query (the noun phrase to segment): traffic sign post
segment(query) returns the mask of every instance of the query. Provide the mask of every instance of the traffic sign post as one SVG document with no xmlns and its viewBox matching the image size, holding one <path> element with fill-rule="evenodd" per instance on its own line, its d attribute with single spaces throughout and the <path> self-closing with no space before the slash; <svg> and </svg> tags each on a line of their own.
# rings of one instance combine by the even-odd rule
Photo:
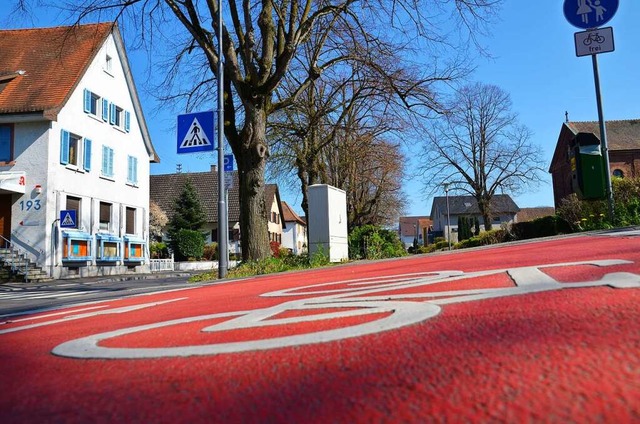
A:
<svg viewBox="0 0 640 424">
<path fill-rule="evenodd" d="M 218 63 L 216 76 L 218 84 L 217 106 L 218 118 L 218 145 L 217 147 L 218 159 L 218 246 L 219 259 L 218 274 L 219 278 L 225 278 L 227 274 L 229 260 L 228 241 L 228 202 L 226 198 L 227 192 L 223 184 L 224 178 L 224 130 L 225 126 L 224 117 L 224 69 L 222 57 L 224 57 L 222 45 L 223 35 L 222 0 L 218 0 L 217 4 L 218 8 L 217 21 L 218 59 Z"/>
<path fill-rule="evenodd" d="M 600 46 L 609 40 L 606 51 L 614 51 L 612 28 L 597 28 L 611 20 L 618 9 L 619 0 L 565 0 L 563 6 L 564 15 L 568 22 L 576 27 L 589 30 L 582 33 L 575 33 L 576 56 L 591 55 L 594 75 L 601 144 L 604 161 L 605 175 L 609 214 L 609 218 L 613 223 L 614 217 L 614 201 L 611 180 L 609 155 L 605 121 L 602 104 L 597 55 L 604 52 L 604 46 Z M 585 47 L 587 52 L 581 55 Z"/>
<path fill-rule="evenodd" d="M 586 29 L 591 29 L 599 27 L 605 24 L 611 20 L 615 14 L 618 8 L 619 0 L 565 0 L 563 7 L 565 17 L 569 23 L 579 28 Z"/>
</svg>

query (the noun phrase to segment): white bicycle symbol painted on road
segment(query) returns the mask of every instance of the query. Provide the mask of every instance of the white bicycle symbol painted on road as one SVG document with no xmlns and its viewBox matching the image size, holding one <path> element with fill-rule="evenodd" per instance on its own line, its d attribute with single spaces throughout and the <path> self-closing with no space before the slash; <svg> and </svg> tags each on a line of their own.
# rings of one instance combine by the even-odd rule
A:
<svg viewBox="0 0 640 424">
<path fill-rule="evenodd" d="M 622 260 L 595 260 L 594 261 L 554 264 L 473 272 L 451 271 L 426 272 L 373 278 L 367 278 L 311 285 L 290 290 L 280 290 L 266 293 L 261 296 L 293 299 L 268 308 L 194 316 L 116 330 L 80 338 L 63 343 L 52 349 L 55 355 L 72 358 L 128 359 L 195 356 L 254 351 L 332 341 L 382 332 L 421 322 L 438 315 L 443 305 L 508 296 L 580 287 L 609 286 L 615 288 L 640 288 L 640 275 L 624 272 L 606 274 L 598 281 L 582 281 L 561 283 L 542 271 L 546 268 L 586 265 L 601 267 L 629 264 L 634 262 Z M 383 313 L 384 317 L 347 327 L 287 336 L 244 341 L 173 347 L 136 348 L 99 346 L 101 342 L 122 336 L 171 326 L 216 319 L 228 319 L 219 323 L 202 328 L 202 332 L 218 332 L 232 330 L 242 330 L 323 320 L 371 315 Z M 506 273 L 516 285 L 508 287 L 442 291 L 429 291 L 427 286 L 479 277 L 500 275 Z M 425 287 L 425 292 L 394 294 L 390 292 Z M 305 312 L 301 316 L 278 318 L 281 314 L 292 311 Z M 111 313 L 107 310 L 82 315 L 90 316 Z M 158 303 L 128 307 L 138 309 L 159 304 Z M 128 308 L 117 308 L 118 313 L 126 312 Z M 314 314 L 307 313 L 315 310 L 325 310 Z"/>
</svg>

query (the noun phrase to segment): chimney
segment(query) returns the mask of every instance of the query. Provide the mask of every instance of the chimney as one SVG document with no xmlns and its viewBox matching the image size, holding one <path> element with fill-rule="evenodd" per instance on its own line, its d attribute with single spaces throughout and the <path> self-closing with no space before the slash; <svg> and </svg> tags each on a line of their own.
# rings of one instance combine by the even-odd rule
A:
<svg viewBox="0 0 640 424">
<path fill-rule="evenodd" d="M 209 165 L 211 166 L 211 169 L 210 169 L 212 173 L 218 172 L 217 171 L 217 166 L 213 164 Z"/>
</svg>

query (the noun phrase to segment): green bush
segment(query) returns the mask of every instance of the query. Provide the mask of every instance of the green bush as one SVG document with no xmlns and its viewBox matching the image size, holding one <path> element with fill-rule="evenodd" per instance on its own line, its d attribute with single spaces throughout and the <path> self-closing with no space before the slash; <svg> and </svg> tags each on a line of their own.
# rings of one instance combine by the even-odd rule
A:
<svg viewBox="0 0 640 424">
<path fill-rule="evenodd" d="M 177 232 L 175 243 L 177 250 L 175 253 L 178 260 L 183 260 L 188 259 L 190 260 L 202 258 L 204 251 L 204 236 L 199 231 L 182 229 Z"/>
<path fill-rule="evenodd" d="M 640 225 L 640 177 L 632 179 L 613 178 L 612 183 L 614 195 L 614 206 L 615 223 L 620 226 Z"/>
<path fill-rule="evenodd" d="M 396 232 L 372 225 L 365 225 L 363 226 L 354 228 L 349 236 L 349 254 L 351 259 L 377 259 L 397 257 L 406 255 L 406 252 Z"/>
<path fill-rule="evenodd" d="M 556 215 L 539 218 L 528 222 L 514 223 L 511 228 L 511 232 L 517 240 L 521 240 L 551 236 L 559 234 L 566 234 L 574 232 L 572 226 L 564 219 L 557 215 Z"/>
<path fill-rule="evenodd" d="M 156 259 L 160 259 L 169 258 L 169 252 L 168 247 L 165 243 L 161 242 L 151 242 L 149 246 L 151 258 Z"/>
<path fill-rule="evenodd" d="M 640 178 L 614 178 L 612 180 L 614 204 L 614 221 L 610 222 L 608 200 L 597 200 L 593 201 L 579 200 L 576 194 L 572 194 L 562 199 L 556 213 L 567 221 L 575 231 L 606 229 L 615 226 L 623 226 L 640 225 Z"/>
<path fill-rule="evenodd" d="M 204 260 L 209 261 L 217 260 L 217 242 L 207 244 L 204 248 L 202 256 Z"/>
<path fill-rule="evenodd" d="M 489 245 L 501 243 L 513 240 L 513 236 L 505 229 L 498 229 L 494 230 L 482 232 L 477 236 L 472 237 L 468 239 L 458 243 L 457 242 L 453 249 L 459 249 L 466 248 Z"/>
</svg>

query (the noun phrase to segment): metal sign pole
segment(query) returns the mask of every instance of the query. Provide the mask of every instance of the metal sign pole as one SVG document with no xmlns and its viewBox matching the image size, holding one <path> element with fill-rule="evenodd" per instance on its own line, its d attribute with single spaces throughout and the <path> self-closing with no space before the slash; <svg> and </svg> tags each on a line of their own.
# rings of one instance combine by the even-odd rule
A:
<svg viewBox="0 0 640 424">
<path fill-rule="evenodd" d="M 218 152 L 218 251 L 219 255 L 218 262 L 219 263 L 218 272 L 219 278 L 225 278 L 227 274 L 228 264 L 228 249 L 227 244 L 228 224 L 226 198 L 226 192 L 224 170 L 224 93 L 223 74 L 224 70 L 223 65 L 223 49 L 222 45 L 223 41 L 222 20 L 222 0 L 218 0 L 218 69 L 217 67 L 218 95 Z"/>
<path fill-rule="evenodd" d="M 592 58 L 596 95 L 598 116 L 599 118 L 599 124 L 601 139 L 601 144 L 603 152 L 605 172 L 605 180 L 609 212 L 609 218 L 612 224 L 614 219 L 614 203 L 611 179 L 610 164 L 605 122 L 603 112 L 601 96 L 599 74 L 597 56 L 593 53 Z"/>
</svg>

